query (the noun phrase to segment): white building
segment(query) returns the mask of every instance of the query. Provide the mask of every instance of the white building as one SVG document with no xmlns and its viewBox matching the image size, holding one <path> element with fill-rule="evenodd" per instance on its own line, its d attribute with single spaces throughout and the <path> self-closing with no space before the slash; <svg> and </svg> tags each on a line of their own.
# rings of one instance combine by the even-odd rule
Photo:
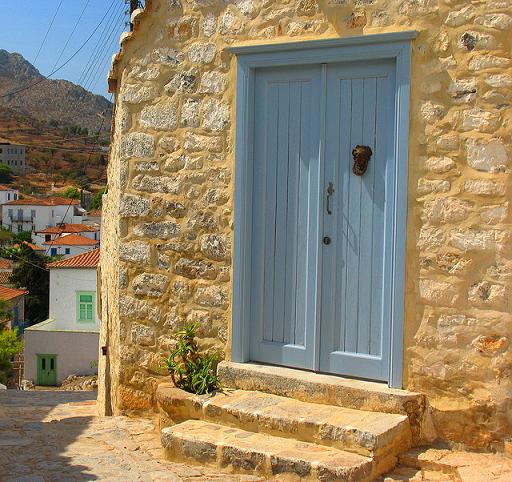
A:
<svg viewBox="0 0 512 482">
<path fill-rule="evenodd" d="M 42 199 L 35 198 L 14 200 L 2 205 L 2 224 L 4 228 L 9 229 L 14 232 L 33 231 L 33 240 L 35 244 L 42 246 L 45 240 L 44 236 L 37 235 L 36 233 L 63 223 L 80 224 L 86 212 L 80 205 L 78 200 L 64 198 L 55 197 Z"/>
<path fill-rule="evenodd" d="M 23 174 L 26 169 L 26 147 L 23 145 L 14 144 L 7 142 L 0 142 L 0 162 L 10 167 L 13 172 L 19 174 Z"/>
<path fill-rule="evenodd" d="M 50 256 L 55 256 L 62 255 L 66 257 L 75 256 L 99 247 L 99 240 L 92 239 L 78 234 L 63 234 L 50 241 L 45 241 L 43 244 L 47 249 Z"/>
<path fill-rule="evenodd" d="M 100 322 L 97 306 L 97 267 L 99 262 L 100 250 L 96 249 L 77 256 L 49 264 L 50 280 L 49 319 L 26 329 L 24 342 L 25 378 L 39 385 L 59 385 L 69 374 L 88 375 L 96 374 L 99 349 L 99 332 Z"/>
<path fill-rule="evenodd" d="M 6 203 L 11 201 L 15 201 L 19 199 L 19 192 L 18 190 L 7 185 L 0 185 L 0 205 L 2 205 Z"/>
</svg>

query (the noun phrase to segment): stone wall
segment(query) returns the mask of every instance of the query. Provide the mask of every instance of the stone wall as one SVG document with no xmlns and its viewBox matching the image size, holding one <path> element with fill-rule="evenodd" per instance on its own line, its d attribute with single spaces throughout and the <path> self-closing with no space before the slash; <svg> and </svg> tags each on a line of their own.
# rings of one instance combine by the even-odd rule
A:
<svg viewBox="0 0 512 482">
<path fill-rule="evenodd" d="M 223 351 L 229 359 L 235 111 L 235 59 L 224 49 L 235 42 L 261 42 L 324 38 L 415 29 L 420 33 L 413 48 L 406 290 L 404 388 L 427 392 L 439 436 L 481 447 L 488 447 L 511 433 L 512 352 L 510 346 L 512 320 L 509 291 L 512 268 L 509 209 L 512 103 L 512 2 L 508 0 L 274 0 L 147 0 L 147 10 L 134 16 L 135 32 L 124 37 L 109 80 L 116 95 L 116 114 L 102 244 L 104 342 L 109 342 L 111 397 L 115 412 L 152 408 L 155 389 L 162 374 L 161 361 L 172 345 L 172 333 L 187 320 L 201 323 L 201 347 Z"/>
</svg>

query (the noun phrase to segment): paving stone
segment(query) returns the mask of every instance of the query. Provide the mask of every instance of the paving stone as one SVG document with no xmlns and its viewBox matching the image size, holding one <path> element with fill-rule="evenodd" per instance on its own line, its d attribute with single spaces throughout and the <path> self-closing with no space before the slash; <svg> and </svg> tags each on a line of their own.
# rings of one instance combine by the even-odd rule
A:
<svg viewBox="0 0 512 482">
<path fill-rule="evenodd" d="M 144 418 L 130 419 L 126 417 L 99 418 L 96 409 L 96 392 L 30 391 L 7 390 L 0 394 L 0 482 L 86 481 L 93 480 L 127 482 L 125 481 L 200 482 L 213 481 L 226 482 L 256 481 L 262 478 L 226 474 L 219 470 L 174 463 L 164 460 L 154 421 Z"/>
</svg>

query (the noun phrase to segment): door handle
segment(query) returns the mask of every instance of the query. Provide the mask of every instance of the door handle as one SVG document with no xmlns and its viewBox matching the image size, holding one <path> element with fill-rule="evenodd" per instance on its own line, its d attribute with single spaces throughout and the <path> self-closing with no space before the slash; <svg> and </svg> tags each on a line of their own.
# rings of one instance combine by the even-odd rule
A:
<svg viewBox="0 0 512 482">
<path fill-rule="evenodd" d="M 334 187 L 332 182 L 329 182 L 328 185 L 327 189 L 326 208 L 328 214 L 331 215 L 332 215 L 332 211 L 330 205 L 331 198 L 334 193 L 335 192 Z"/>
</svg>

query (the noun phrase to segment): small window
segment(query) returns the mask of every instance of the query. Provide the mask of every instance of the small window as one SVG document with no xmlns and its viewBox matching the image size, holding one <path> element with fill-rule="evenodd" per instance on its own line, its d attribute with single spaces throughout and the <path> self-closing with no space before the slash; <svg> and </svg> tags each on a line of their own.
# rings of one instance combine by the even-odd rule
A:
<svg viewBox="0 0 512 482">
<path fill-rule="evenodd" d="M 41 358 L 42 366 L 42 370 L 46 370 L 46 360 L 45 358 Z"/>
<path fill-rule="evenodd" d="M 23 231 L 23 227 L 20 223 L 17 227 L 17 229 L 18 233 L 24 232 Z"/>
<path fill-rule="evenodd" d="M 70 248 L 65 248 L 65 254 L 68 255 L 70 254 Z"/>
<path fill-rule="evenodd" d="M 45 235 L 45 242 L 47 242 L 51 241 L 51 235 L 47 235 L 49 234 Z"/>
<path fill-rule="evenodd" d="M 54 370 L 55 366 L 55 361 L 53 357 L 51 358 L 50 359 L 50 370 Z"/>
<path fill-rule="evenodd" d="M 35 218 L 36 216 L 36 210 L 31 210 L 31 218 Z"/>
<path fill-rule="evenodd" d="M 77 295 L 77 320 L 80 322 L 94 322 L 94 293 L 90 293 L 78 292 Z"/>
<path fill-rule="evenodd" d="M 14 199 L 14 200 L 18 200 L 18 195 L 16 193 L 13 195 Z"/>
<path fill-rule="evenodd" d="M 9 192 L 7 195 L 8 202 L 9 201 L 11 200 L 11 196 Z"/>
</svg>

